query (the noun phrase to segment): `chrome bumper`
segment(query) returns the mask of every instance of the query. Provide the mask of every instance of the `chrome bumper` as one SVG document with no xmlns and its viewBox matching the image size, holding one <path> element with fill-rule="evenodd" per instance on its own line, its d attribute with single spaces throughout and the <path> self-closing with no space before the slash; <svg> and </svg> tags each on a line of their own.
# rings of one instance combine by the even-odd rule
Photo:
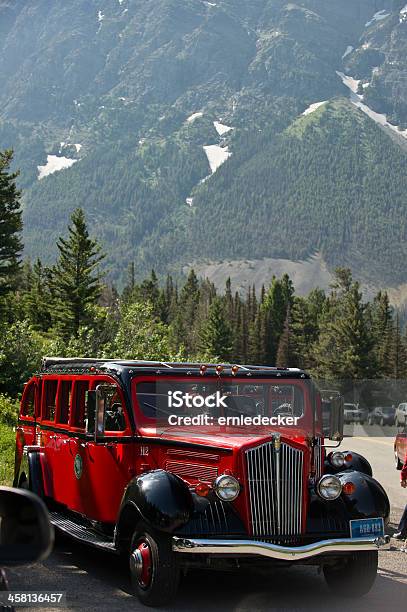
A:
<svg viewBox="0 0 407 612">
<path fill-rule="evenodd" d="M 173 551 L 178 553 L 220 555 L 243 555 L 258 556 L 287 561 L 299 561 L 319 555 L 329 553 L 366 551 L 390 548 L 390 537 L 386 535 L 382 537 L 378 537 L 354 539 L 349 538 L 325 540 L 298 547 L 287 547 L 269 543 L 250 540 L 225 540 L 203 539 L 192 539 L 173 537 Z"/>
</svg>

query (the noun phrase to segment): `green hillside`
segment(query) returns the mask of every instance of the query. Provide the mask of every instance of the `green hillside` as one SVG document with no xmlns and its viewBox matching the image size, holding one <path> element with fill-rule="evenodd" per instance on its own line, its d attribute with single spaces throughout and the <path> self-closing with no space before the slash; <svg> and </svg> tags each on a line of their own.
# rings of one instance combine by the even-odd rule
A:
<svg viewBox="0 0 407 612">
<path fill-rule="evenodd" d="M 387 283 L 406 282 L 404 246 L 405 153 L 369 119 L 340 98 L 349 94 L 335 71 L 363 80 L 364 101 L 404 127 L 407 98 L 404 60 L 407 31 L 399 0 L 219 0 L 209 3 L 202 0 L 95 0 L 0 2 L 0 149 L 15 148 L 15 166 L 21 168 L 20 185 L 24 190 L 24 238 L 26 255 L 54 261 L 56 238 L 63 232 L 73 208 L 82 207 L 93 230 L 107 249 L 106 265 L 113 280 L 121 285 L 129 262 L 135 262 L 139 279 L 153 267 L 160 273 L 178 273 L 185 264 L 202 257 L 213 259 L 268 257 L 301 258 L 320 250 L 331 269 L 335 264 L 350 265 L 359 279 Z M 229 158 L 212 176 L 204 146 L 228 147 Z M 72 166 L 39 179 L 38 166 L 45 166 L 50 155 L 57 161 L 67 157 Z M 311 103 L 328 100 L 330 104 L 303 118 L 298 118 Z M 215 121 L 234 129 L 218 134 Z M 380 256 L 375 262 L 370 254 L 372 243 Z"/>
<path fill-rule="evenodd" d="M 184 248 L 192 259 L 210 258 L 213 252 L 221 259 L 244 259 L 250 252 L 250 258 L 279 257 L 302 259 L 319 250 L 331 267 L 344 263 L 351 265 L 367 280 L 401 282 L 405 276 L 404 269 L 394 264 L 405 260 L 407 249 L 404 239 L 406 232 L 407 155 L 367 117 L 345 100 L 339 99 L 322 106 L 312 114 L 298 119 L 279 136 L 264 134 L 252 143 L 253 154 L 246 160 L 234 156 L 197 193 L 188 219 L 177 236 L 179 251 L 170 255 L 182 257 Z M 149 249 L 151 263 L 154 257 L 154 250 Z M 181 242 L 183 231 L 187 240 Z M 179 223 L 175 219 L 173 232 Z"/>
</svg>

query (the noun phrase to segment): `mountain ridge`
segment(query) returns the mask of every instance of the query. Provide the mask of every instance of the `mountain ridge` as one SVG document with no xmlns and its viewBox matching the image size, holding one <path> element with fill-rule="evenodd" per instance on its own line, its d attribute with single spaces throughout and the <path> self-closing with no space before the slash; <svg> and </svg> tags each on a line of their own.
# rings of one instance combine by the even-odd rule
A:
<svg viewBox="0 0 407 612">
<path fill-rule="evenodd" d="M 391 63 L 407 42 L 407 23 L 400 23 L 401 2 L 390 0 L 333 0 L 329 5 L 323 0 L 288 2 L 281 0 L 220 0 L 210 3 L 199 0 L 122 0 L 73 0 L 69 3 L 48 0 L 14 3 L 0 0 L 0 147 L 15 147 L 15 165 L 21 168 L 20 185 L 24 188 L 25 254 L 52 262 L 55 255 L 55 240 L 64 230 L 72 209 L 82 205 L 92 228 L 106 247 L 111 278 L 121 285 L 127 265 L 134 260 L 139 278 L 153 266 L 162 275 L 168 271 L 179 273 L 185 264 L 209 253 L 212 259 L 259 256 L 306 257 L 320 248 L 330 267 L 346 263 L 363 280 L 391 284 L 405 282 L 403 246 L 398 251 L 392 244 L 403 240 L 404 216 L 403 197 L 398 187 L 405 184 L 400 167 L 406 158 L 376 132 L 379 128 L 359 121 L 349 105 L 342 120 L 334 122 L 330 139 L 339 141 L 349 112 L 353 120 L 355 146 L 362 139 L 373 158 L 381 160 L 375 180 L 385 202 L 378 202 L 372 182 L 357 161 L 342 174 L 342 186 L 337 183 L 338 158 L 334 159 L 326 133 L 312 140 L 334 189 L 329 189 L 314 171 L 315 189 L 336 201 L 342 214 L 347 196 L 362 202 L 359 216 L 339 220 L 340 236 L 321 227 L 324 210 L 314 220 L 318 238 L 300 230 L 314 208 L 305 180 L 307 159 L 301 159 L 302 189 L 290 198 L 290 222 L 298 239 L 292 244 L 286 226 L 284 242 L 277 234 L 269 244 L 264 236 L 267 206 L 265 194 L 288 194 L 281 161 L 295 154 L 283 150 L 290 146 L 289 131 L 315 124 L 324 108 L 297 119 L 313 103 L 326 100 L 329 109 L 349 93 L 335 71 L 359 77 L 365 103 L 403 125 L 403 105 L 407 100 L 407 91 L 401 90 L 397 109 L 383 94 L 383 82 L 401 77 L 404 67 Z M 50 155 L 71 160 L 71 167 L 38 180 L 38 166 L 46 166 Z M 208 145 L 232 153 L 226 161 L 212 174 L 205 150 Z M 379 240 L 382 258 L 376 266 L 364 244 L 380 231 L 391 246 Z M 362 179 L 371 193 L 370 217 L 358 189 L 353 193 L 348 184 Z M 281 178 L 271 177 L 267 156 L 281 169 Z M 217 121 L 234 129 L 220 136 L 213 124 Z M 211 235 L 202 240 L 207 226 L 201 209 L 210 214 Z M 260 198 L 246 168 L 263 191 L 260 208 L 254 201 Z M 382 186 L 384 173 L 396 183 L 385 192 Z M 390 151 L 386 164 L 376 147 Z M 268 143 L 283 139 L 284 147 L 270 147 Z M 372 75 L 372 63 L 381 60 L 379 70 Z M 385 232 L 374 220 L 378 210 Z M 246 183 L 253 185 L 253 198 L 246 191 Z M 194 113 L 203 113 L 194 121 L 186 121 Z M 226 194 L 235 201 L 228 207 L 225 203 Z M 389 17 L 373 18 L 385 10 Z M 259 241 L 268 245 L 267 250 L 259 248 Z M 392 215 L 383 217 L 387 205 Z M 218 231 L 221 219 L 225 235 Z M 259 231 L 252 230 L 256 218 Z M 236 237 L 238 222 L 242 235 Z M 394 202 L 386 202 L 391 192 Z"/>
</svg>

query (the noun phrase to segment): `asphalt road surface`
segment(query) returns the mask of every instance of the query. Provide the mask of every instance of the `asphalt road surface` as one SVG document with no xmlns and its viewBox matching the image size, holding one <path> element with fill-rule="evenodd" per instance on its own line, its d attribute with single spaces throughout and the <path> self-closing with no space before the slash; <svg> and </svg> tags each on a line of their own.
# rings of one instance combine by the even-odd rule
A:
<svg viewBox="0 0 407 612">
<path fill-rule="evenodd" d="M 392 539 L 392 550 L 379 553 L 379 573 L 372 591 L 362 599 L 333 598 L 326 586 L 322 575 L 314 568 L 294 567 L 272 571 L 266 575 L 248 575 L 242 571 L 232 574 L 204 571 L 190 573 L 182 579 L 177 600 L 171 607 L 160 609 L 179 611 L 231 612 L 323 610 L 370 611 L 400 612 L 406 609 L 407 591 L 407 553 L 401 551 L 402 544 Z M 69 610 L 92 611 L 147 610 L 132 595 L 126 564 L 114 556 L 90 549 L 67 538 L 58 537 L 54 552 L 47 561 L 29 568 L 17 568 L 9 571 L 10 587 L 14 590 L 51 590 L 66 591 Z M 407 490 L 400 487 L 399 474 L 394 468 L 393 447 L 393 437 L 366 437 L 363 430 L 355 427 L 353 438 L 346 438 L 340 447 L 345 450 L 353 450 L 366 456 L 372 464 L 375 477 L 385 486 L 392 504 L 391 528 L 390 533 L 394 531 L 402 510 L 407 500 Z"/>
</svg>

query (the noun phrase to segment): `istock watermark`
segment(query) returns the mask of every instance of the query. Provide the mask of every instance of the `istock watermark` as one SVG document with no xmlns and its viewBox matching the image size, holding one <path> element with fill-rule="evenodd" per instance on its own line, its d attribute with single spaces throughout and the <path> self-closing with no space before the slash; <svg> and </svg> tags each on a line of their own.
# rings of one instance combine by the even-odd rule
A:
<svg viewBox="0 0 407 612">
<path fill-rule="evenodd" d="M 231 427 L 270 426 L 279 426 L 283 427 L 290 426 L 296 426 L 300 417 L 285 416 L 285 415 L 270 416 L 270 417 L 261 415 L 249 416 L 243 414 L 236 416 L 224 416 L 214 417 L 207 414 L 202 414 L 194 416 L 179 416 L 174 414 L 168 417 L 168 423 L 172 426 L 227 426 Z"/>
<path fill-rule="evenodd" d="M 225 402 L 228 396 L 224 395 L 222 396 L 219 391 L 211 395 L 205 397 L 201 395 L 186 393 L 182 393 L 182 391 L 168 391 L 168 407 L 178 408 L 185 406 L 188 408 L 227 408 L 227 404 Z"/>
</svg>

